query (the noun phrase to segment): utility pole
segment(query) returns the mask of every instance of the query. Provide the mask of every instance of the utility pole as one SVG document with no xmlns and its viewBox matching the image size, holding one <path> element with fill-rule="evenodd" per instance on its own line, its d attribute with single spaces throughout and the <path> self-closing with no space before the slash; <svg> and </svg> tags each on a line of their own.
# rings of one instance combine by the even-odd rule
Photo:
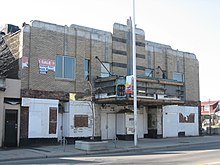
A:
<svg viewBox="0 0 220 165">
<path fill-rule="evenodd" d="M 134 114 L 134 146 L 137 146 L 137 88 L 136 71 L 136 43 L 135 26 L 136 26 L 135 23 L 135 0 L 133 0 L 133 14 L 132 29 L 132 33 L 133 49 L 133 98 Z"/>
<path fill-rule="evenodd" d="M 209 101 L 209 133 L 211 136 L 211 109 L 210 98 Z"/>
</svg>

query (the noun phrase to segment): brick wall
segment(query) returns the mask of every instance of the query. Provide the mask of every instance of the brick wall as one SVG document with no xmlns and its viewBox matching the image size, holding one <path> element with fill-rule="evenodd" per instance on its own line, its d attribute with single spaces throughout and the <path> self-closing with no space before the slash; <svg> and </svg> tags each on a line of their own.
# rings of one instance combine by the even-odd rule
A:
<svg viewBox="0 0 220 165">
<path fill-rule="evenodd" d="M 126 25 L 119 24 L 115 23 L 113 26 L 113 35 L 112 33 L 76 25 L 72 25 L 69 27 L 37 21 L 33 21 L 32 26 L 26 26 L 23 31 L 23 56 L 29 57 L 29 67 L 21 69 L 22 89 L 29 90 L 27 89 L 42 91 L 59 91 L 84 93 L 85 89 L 89 89 L 88 83 L 84 79 L 84 59 L 89 59 L 91 62 L 91 66 L 90 75 L 92 82 L 96 77 L 101 75 L 101 63 L 94 57 L 98 56 L 101 61 L 110 63 L 110 70 L 117 75 L 127 75 L 128 60 L 132 53 L 131 31 L 130 22 Z M 149 67 L 148 64 L 151 63 L 151 69 L 155 70 L 154 75 L 156 77 L 161 77 L 162 74 L 156 75 L 156 70 L 159 65 L 164 72 L 165 72 L 168 79 L 173 79 L 173 73 L 177 71 L 183 73 L 185 77 L 186 93 L 185 100 L 199 100 L 199 64 L 194 54 L 184 52 L 172 49 L 170 46 L 149 41 L 145 41 L 145 32 L 141 29 L 136 29 L 136 42 L 137 64 L 137 75 L 144 75 L 145 69 Z M 55 79 L 55 72 L 51 71 L 44 75 L 39 74 L 39 66 L 38 61 L 40 58 L 45 59 L 55 60 L 56 55 L 68 55 L 76 58 L 76 80 L 71 81 Z M 152 57 L 149 59 L 148 54 L 150 53 Z"/>
<path fill-rule="evenodd" d="M 21 108 L 20 119 L 20 138 L 23 139 L 27 139 L 28 137 L 28 129 L 29 113 L 29 107 L 23 107 Z"/>
<path fill-rule="evenodd" d="M 92 81 L 93 79 L 100 75 L 101 65 L 97 59 L 94 57 L 97 56 L 103 61 L 107 62 L 112 63 L 112 57 L 111 53 L 112 49 L 111 38 L 111 34 L 107 32 L 95 30 L 90 28 L 81 27 L 76 25 L 71 25 L 70 27 L 57 25 L 38 21 L 34 21 L 32 26 L 26 26 L 23 32 L 23 46 L 24 44 L 23 56 L 28 57 L 29 59 L 29 67 L 21 69 L 22 75 L 22 89 L 28 89 L 42 91 L 55 91 L 76 92 L 83 92 L 87 88 L 89 88 L 87 81 L 84 80 L 84 60 L 88 58 L 91 62 L 91 67 L 90 76 Z M 66 55 L 70 56 L 75 57 L 76 63 L 76 80 L 71 81 L 65 80 L 55 79 L 55 72 L 51 71 L 44 75 L 39 73 L 39 66 L 38 59 L 44 59 L 55 60 L 56 55 Z"/>
</svg>

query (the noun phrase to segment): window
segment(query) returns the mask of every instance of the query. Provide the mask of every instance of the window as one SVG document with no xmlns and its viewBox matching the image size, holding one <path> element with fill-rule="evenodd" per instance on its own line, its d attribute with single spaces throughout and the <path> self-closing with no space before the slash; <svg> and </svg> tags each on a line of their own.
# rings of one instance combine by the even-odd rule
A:
<svg viewBox="0 0 220 165">
<path fill-rule="evenodd" d="M 153 69 L 151 69 L 147 68 L 146 70 L 145 68 L 145 76 L 149 77 L 153 77 Z"/>
<path fill-rule="evenodd" d="M 147 56 L 147 64 L 148 68 L 152 68 L 152 56 L 151 51 L 148 51 Z"/>
<path fill-rule="evenodd" d="M 101 77 L 109 77 L 110 65 L 109 63 L 103 63 L 103 65 L 101 64 Z M 105 65 L 103 66 L 103 65 Z M 104 66 L 105 66 L 105 67 Z"/>
<path fill-rule="evenodd" d="M 74 127 L 88 127 L 88 115 L 74 115 Z"/>
<path fill-rule="evenodd" d="M 50 107 L 49 112 L 49 134 L 56 134 L 57 124 L 57 108 L 55 107 Z"/>
<path fill-rule="evenodd" d="M 183 79 L 184 77 L 182 73 L 174 72 L 173 75 L 173 80 L 180 81 L 178 82 L 183 82 L 185 80 Z"/>
<path fill-rule="evenodd" d="M 75 58 L 73 57 L 57 55 L 56 58 L 56 71 L 55 69 L 56 74 L 56 78 L 69 79 L 73 80 L 74 78 L 75 80 Z"/>
<path fill-rule="evenodd" d="M 209 111 L 210 109 L 210 105 L 205 105 L 204 107 L 204 111 Z"/>
<path fill-rule="evenodd" d="M 195 114 L 194 113 L 190 113 L 190 114 L 186 116 L 181 113 L 179 113 L 179 123 L 194 123 L 195 121 Z"/>
<path fill-rule="evenodd" d="M 181 62 L 177 61 L 177 72 L 180 72 L 180 63 Z"/>
<path fill-rule="evenodd" d="M 88 81 L 90 78 L 89 76 L 90 72 L 90 60 L 86 59 L 85 58 L 84 65 L 84 80 Z"/>
</svg>

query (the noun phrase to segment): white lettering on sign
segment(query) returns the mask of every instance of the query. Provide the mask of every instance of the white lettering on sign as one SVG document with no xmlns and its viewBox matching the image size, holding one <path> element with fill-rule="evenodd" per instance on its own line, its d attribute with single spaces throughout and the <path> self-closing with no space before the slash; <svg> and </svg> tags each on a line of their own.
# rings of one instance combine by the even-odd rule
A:
<svg viewBox="0 0 220 165">
<path fill-rule="evenodd" d="M 45 59 L 41 59 L 37 60 L 39 61 L 39 70 L 40 74 L 47 74 L 48 71 L 54 71 L 55 73 L 55 60 Z"/>
</svg>

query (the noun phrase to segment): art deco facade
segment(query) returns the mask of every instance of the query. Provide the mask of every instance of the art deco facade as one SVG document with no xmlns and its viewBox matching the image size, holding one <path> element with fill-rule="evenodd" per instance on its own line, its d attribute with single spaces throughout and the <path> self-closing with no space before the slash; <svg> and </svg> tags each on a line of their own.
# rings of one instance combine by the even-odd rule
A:
<svg viewBox="0 0 220 165">
<path fill-rule="evenodd" d="M 6 34 L 4 39 L 11 51 L 15 64 L 19 66 L 19 69 L 13 68 L 9 71 L 17 74 L 15 78 L 19 79 L 21 84 L 20 94 L 21 107 L 18 111 L 18 115 L 20 119 L 18 134 L 19 138 L 18 143 L 25 143 L 33 139 L 61 139 L 63 135 L 61 122 L 71 99 L 90 101 L 91 97 L 94 104 L 95 117 L 95 121 L 85 115 L 73 117 L 73 121 L 89 121 L 87 128 L 93 122 L 95 122 L 95 136 L 104 139 L 110 139 L 116 136 L 122 138 L 133 133 L 129 127 L 119 128 L 121 121 L 129 122 L 132 118 L 132 106 L 133 95 L 126 92 L 126 84 L 132 74 L 132 39 L 131 22 L 129 19 L 126 25 L 115 23 L 113 26 L 113 33 L 91 28 L 76 25 L 64 26 L 38 21 L 33 21 L 31 25 L 26 24 L 22 29 L 12 35 Z M 161 137 L 163 133 L 162 118 L 163 105 L 199 106 L 199 63 L 195 55 L 191 53 L 174 50 L 170 46 L 149 41 L 146 40 L 145 33 L 143 29 L 136 29 L 137 86 L 138 100 L 139 133 L 138 134 L 139 138 L 155 136 L 155 137 Z M 43 123 L 43 126 L 38 127 L 32 122 Z M 73 132 L 80 131 L 79 127 L 75 128 L 73 124 Z M 120 133 L 126 128 L 128 133 Z M 44 102 L 44 107 L 40 108 L 40 104 Z M 48 117 L 42 118 L 43 113 Z M 5 77 L 2 73 L 1 77 Z M 43 132 L 46 128 L 47 132 Z"/>
</svg>

